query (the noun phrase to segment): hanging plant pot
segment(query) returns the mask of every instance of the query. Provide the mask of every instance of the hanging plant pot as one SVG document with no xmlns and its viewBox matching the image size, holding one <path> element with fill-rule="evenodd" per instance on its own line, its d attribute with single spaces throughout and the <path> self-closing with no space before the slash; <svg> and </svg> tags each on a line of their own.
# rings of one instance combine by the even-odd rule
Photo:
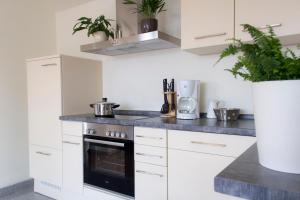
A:
<svg viewBox="0 0 300 200">
<path fill-rule="evenodd" d="M 259 157 L 260 164 L 268 168 L 278 171 L 290 173 L 300 174 L 300 134 L 299 130 L 300 126 L 299 122 L 300 116 L 300 105 L 299 101 L 300 97 L 300 80 L 289 80 L 285 81 L 270 81 L 254 83 L 253 90 L 254 99 L 255 119 L 257 140 Z"/>
<path fill-rule="evenodd" d="M 158 20 L 154 18 L 145 18 L 147 19 L 143 19 L 141 22 L 141 32 L 144 33 L 155 31 L 159 30 L 158 29 Z"/>
<path fill-rule="evenodd" d="M 106 32 L 100 31 L 97 32 L 93 34 L 93 35 L 95 42 L 102 42 L 108 40 L 108 38 L 106 34 L 104 33 Z"/>
</svg>

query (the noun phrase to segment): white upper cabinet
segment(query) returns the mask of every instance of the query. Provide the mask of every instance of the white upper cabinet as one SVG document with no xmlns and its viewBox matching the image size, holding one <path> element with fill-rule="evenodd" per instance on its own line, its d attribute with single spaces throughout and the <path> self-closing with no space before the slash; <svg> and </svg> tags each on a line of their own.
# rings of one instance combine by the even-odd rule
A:
<svg viewBox="0 0 300 200">
<path fill-rule="evenodd" d="M 32 62 L 28 62 L 27 67 L 28 98 L 28 107 L 29 129 L 30 143 L 32 144 L 55 148 L 60 150 L 61 136 L 60 122 L 58 118 L 62 113 L 61 79 L 61 64 L 59 58 L 52 58 Z"/>
<path fill-rule="evenodd" d="M 250 40 L 249 35 L 242 30 L 241 24 L 250 24 L 262 29 L 262 30 L 266 29 L 267 25 L 273 26 L 274 30 L 277 35 L 282 37 L 282 42 L 285 44 L 294 44 L 300 41 L 300 28 L 299 24 L 300 12 L 300 1 L 298 0 L 260 0 L 236 0 L 235 10 L 236 14 L 235 16 L 236 24 L 235 30 L 236 32 L 236 38 L 244 40 Z"/>
<path fill-rule="evenodd" d="M 181 25 L 182 49 L 190 50 L 201 53 L 211 53 L 222 50 L 228 42 L 225 40 L 234 37 L 234 0 L 181 0 L 181 12 L 182 18 Z"/>
</svg>

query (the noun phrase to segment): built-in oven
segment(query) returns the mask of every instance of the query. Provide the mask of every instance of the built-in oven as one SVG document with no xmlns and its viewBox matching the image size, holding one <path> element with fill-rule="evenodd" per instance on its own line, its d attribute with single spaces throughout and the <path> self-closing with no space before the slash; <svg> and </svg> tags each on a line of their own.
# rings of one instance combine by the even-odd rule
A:
<svg viewBox="0 0 300 200">
<path fill-rule="evenodd" d="M 134 197 L 134 154 L 133 131 L 133 126 L 126 126 L 102 124 L 85 123 L 84 126 L 84 177 L 84 183 L 88 185 L 100 188 L 125 195 Z"/>
</svg>

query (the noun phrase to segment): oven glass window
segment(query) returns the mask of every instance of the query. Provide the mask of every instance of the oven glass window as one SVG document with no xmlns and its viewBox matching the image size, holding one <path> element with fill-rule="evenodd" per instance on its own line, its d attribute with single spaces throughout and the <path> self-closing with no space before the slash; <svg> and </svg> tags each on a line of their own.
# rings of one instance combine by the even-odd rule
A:
<svg viewBox="0 0 300 200">
<path fill-rule="evenodd" d="M 89 136 L 84 136 L 84 183 L 89 185 L 94 186 L 134 197 L 134 145 L 132 141 L 107 140 Z"/>
<path fill-rule="evenodd" d="M 90 146 L 88 150 L 89 154 L 89 164 L 91 172 L 92 173 L 99 173 L 112 174 L 116 176 L 126 177 L 125 176 L 125 169 L 126 171 L 125 162 L 125 152 L 123 148 L 107 146 L 108 145 L 95 145 L 91 144 L 88 146 Z"/>
</svg>

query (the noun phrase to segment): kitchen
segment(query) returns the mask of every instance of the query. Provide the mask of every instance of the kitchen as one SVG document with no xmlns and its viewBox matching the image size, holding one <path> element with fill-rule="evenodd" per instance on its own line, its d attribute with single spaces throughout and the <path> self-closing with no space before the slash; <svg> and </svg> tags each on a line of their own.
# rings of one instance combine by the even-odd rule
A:
<svg viewBox="0 0 300 200">
<path fill-rule="evenodd" d="M 27 3 L 33 7 L 29 9 L 22 9 L 28 6 L 15 2 L 0 2 L 4 14 L 8 15 L 9 9 L 24 15 L 24 25 L 28 19 L 33 22 L 24 33 L 23 37 L 29 37 L 27 42 L 17 35 L 6 35 L 1 42 L 5 46 L 1 65 L 3 88 L 7 93 L 3 97 L 3 128 L 1 132 L 5 132 L 1 151 L 4 165 L 1 169 L 0 198 L 23 199 L 48 198 L 61 199 L 238 199 L 299 199 L 299 163 L 290 161 L 297 169 L 284 169 L 280 168 L 275 157 L 267 157 L 274 161 L 267 167 L 262 167 L 258 160 L 258 153 L 255 145 L 258 125 L 271 123 L 260 123 L 265 119 L 254 116 L 253 84 L 240 78 L 235 79 L 229 72 L 224 70 L 233 66 L 237 59 L 233 57 L 229 57 L 217 63 L 221 53 L 231 42 L 226 40 L 235 36 L 246 41 L 251 39 L 238 24 L 248 23 L 264 29 L 266 25 L 272 26 L 284 45 L 299 55 L 298 47 L 300 30 L 296 26 L 297 22 L 299 3 L 293 0 L 283 3 L 279 1 L 229 1 L 166 1 L 166 10 L 158 15 L 159 30 L 181 40 L 181 47 L 111 56 L 82 52 L 81 45 L 93 44 L 97 43 L 96 38 L 87 36 L 84 30 L 72 35 L 74 25 L 80 17 L 86 16 L 95 18 L 102 14 L 109 19 L 118 19 L 118 2 L 101 0 L 89 1 L 52 2 L 41 4 L 32 0 Z M 201 118 L 192 120 L 162 117 L 160 111 L 165 102 L 163 81 L 166 77 L 169 82 L 175 78 L 174 91 L 180 94 L 180 80 L 201 80 L 196 99 Z M 241 114 L 239 121 L 225 122 L 207 118 L 215 99 L 220 101 L 220 107 L 239 108 Z M 124 178 L 113 183 L 112 179 L 96 178 L 98 174 L 89 169 L 102 170 L 104 162 L 98 160 L 103 157 L 114 163 L 126 162 L 125 169 L 106 165 L 106 170 L 119 171 L 119 177 L 130 177 L 131 183 L 118 185 Z M 101 101 L 102 97 L 108 97 L 100 105 L 120 104 L 119 108 L 114 109 L 115 118 L 94 117 L 90 104 Z M 89 140 L 96 140 L 98 136 L 110 142 L 123 143 L 127 151 L 118 154 L 117 160 L 104 154 L 110 151 L 104 149 L 110 145 L 97 145 Z M 287 105 L 293 105 L 293 111 L 299 111 L 299 105 L 285 99 L 278 112 L 284 115 L 286 110 L 291 111 Z M 296 125 L 299 114 L 289 112 L 289 131 L 300 130 Z M 50 76 L 36 70 L 40 65 L 44 69 L 52 69 Z M 294 86 L 287 86 L 295 92 L 293 99 L 297 99 L 299 83 Z M 94 158 L 90 158 L 82 152 L 92 152 L 96 150 L 100 152 Z M 289 145 L 297 157 L 299 153 L 296 142 Z M 279 124 L 272 121 L 272 126 L 286 127 L 282 118 Z M 18 122 L 18 126 L 7 128 L 11 122 Z M 16 52 L 12 46 L 25 45 Z M 126 39 L 126 30 L 122 29 L 123 37 L 118 40 Z M 272 6 L 267 15 L 263 8 Z M 275 144 L 275 127 L 271 137 Z M 40 31 L 36 32 L 35 24 L 39 24 Z M 275 115 L 269 114 L 273 120 L 278 120 Z M 136 15 L 131 10 L 126 16 Z M 7 107 L 14 107 L 14 112 L 9 111 Z M 13 54 L 17 59 L 9 59 Z M 16 100 L 19 106 L 12 105 Z M 4 66 L 16 66 L 9 69 Z M 112 152 L 122 147 L 115 147 Z M 265 104 L 262 110 L 268 109 Z M 13 40 L 13 45 L 7 42 Z M 30 50 L 25 49 L 30 45 Z M 290 137 L 286 136 L 282 141 Z"/>
</svg>

